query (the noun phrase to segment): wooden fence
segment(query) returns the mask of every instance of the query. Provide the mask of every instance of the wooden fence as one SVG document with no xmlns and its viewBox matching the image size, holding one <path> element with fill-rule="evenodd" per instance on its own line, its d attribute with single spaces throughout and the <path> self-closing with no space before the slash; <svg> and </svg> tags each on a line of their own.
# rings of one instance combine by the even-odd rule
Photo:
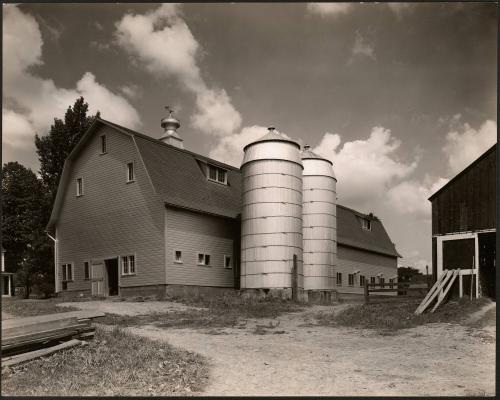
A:
<svg viewBox="0 0 500 400">
<path fill-rule="evenodd" d="M 364 292 L 365 304 L 369 304 L 369 299 L 370 293 L 376 293 L 397 292 L 398 297 L 407 296 L 409 292 L 418 292 L 423 295 L 424 295 L 429 291 L 431 286 L 430 283 L 411 284 L 407 282 L 400 282 L 378 283 L 371 283 L 365 282 L 364 288 Z"/>
</svg>

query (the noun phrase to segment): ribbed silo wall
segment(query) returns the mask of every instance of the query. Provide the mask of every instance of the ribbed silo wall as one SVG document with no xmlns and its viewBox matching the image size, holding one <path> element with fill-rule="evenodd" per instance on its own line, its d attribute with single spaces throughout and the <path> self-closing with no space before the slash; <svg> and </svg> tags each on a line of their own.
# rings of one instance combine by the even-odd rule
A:
<svg viewBox="0 0 500 400">
<path fill-rule="evenodd" d="M 336 212 L 336 179 L 334 178 L 332 166 L 328 161 L 319 159 L 303 159 L 303 252 L 304 290 L 333 290 L 335 284 L 334 269 L 337 257 L 337 235 Z"/>
<path fill-rule="evenodd" d="M 248 289 L 272 289 L 291 288 L 294 254 L 297 259 L 298 288 L 303 289 L 302 254 L 302 168 L 298 146 L 288 142 L 259 142 L 247 147 L 241 169 L 242 175 L 241 256 L 241 289 Z"/>
</svg>

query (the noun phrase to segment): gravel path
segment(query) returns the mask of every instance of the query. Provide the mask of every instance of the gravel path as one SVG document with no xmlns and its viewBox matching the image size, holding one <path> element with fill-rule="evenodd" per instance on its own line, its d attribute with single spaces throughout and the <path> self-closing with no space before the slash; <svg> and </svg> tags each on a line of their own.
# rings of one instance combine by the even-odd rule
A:
<svg viewBox="0 0 500 400">
<path fill-rule="evenodd" d="M 93 310 L 121 315 L 135 316 L 138 315 L 146 315 L 154 313 L 165 313 L 173 311 L 182 311 L 196 309 L 194 308 L 180 303 L 163 301 L 156 301 L 134 302 L 126 301 L 122 302 L 105 300 L 97 300 L 95 301 L 71 302 L 63 302 L 56 305 L 60 307 L 75 307 L 84 310 Z"/>
<path fill-rule="evenodd" d="M 494 395 L 495 369 L 495 325 L 483 330 L 454 324 L 431 324 L 402 331 L 395 335 L 386 336 L 370 330 L 313 326 L 303 319 L 309 314 L 325 307 L 315 307 L 301 313 L 291 313 L 274 320 L 248 320 L 245 326 L 207 331 L 186 329 L 164 329 L 148 325 L 140 328 L 129 328 L 133 333 L 153 339 L 164 340 L 175 346 L 207 356 L 211 361 L 211 381 L 203 395 L 259 395 L 263 396 L 280 395 L 391 396 Z M 158 309 L 150 303 L 117 303 L 105 307 L 107 312 L 126 313 L 143 311 L 148 308 Z M 257 336 L 254 332 L 257 325 L 275 324 L 280 324 L 273 329 L 260 329 L 267 334 Z M 162 302 L 161 311 L 170 303 Z"/>
</svg>

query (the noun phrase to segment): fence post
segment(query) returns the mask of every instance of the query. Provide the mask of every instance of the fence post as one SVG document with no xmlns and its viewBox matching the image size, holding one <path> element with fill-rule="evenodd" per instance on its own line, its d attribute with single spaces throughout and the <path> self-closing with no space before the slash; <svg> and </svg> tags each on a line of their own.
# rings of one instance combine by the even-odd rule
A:
<svg viewBox="0 0 500 400">
<path fill-rule="evenodd" d="M 364 290 L 365 304 L 368 304 L 369 302 L 369 294 L 368 283 L 369 282 L 365 281 L 364 286 Z"/>
</svg>

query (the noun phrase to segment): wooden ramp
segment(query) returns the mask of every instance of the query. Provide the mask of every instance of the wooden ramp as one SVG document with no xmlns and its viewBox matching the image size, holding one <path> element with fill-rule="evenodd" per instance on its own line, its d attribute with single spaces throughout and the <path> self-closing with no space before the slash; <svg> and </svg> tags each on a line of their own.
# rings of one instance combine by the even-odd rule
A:
<svg viewBox="0 0 500 400">
<path fill-rule="evenodd" d="M 421 303 L 415 311 L 415 314 L 418 315 L 424 312 L 437 297 L 436 303 L 430 312 L 434 312 L 444 299 L 452 286 L 454 282 L 459 274 L 460 270 L 456 269 L 457 270 L 446 270 L 438 279 L 429 291 Z"/>
</svg>

